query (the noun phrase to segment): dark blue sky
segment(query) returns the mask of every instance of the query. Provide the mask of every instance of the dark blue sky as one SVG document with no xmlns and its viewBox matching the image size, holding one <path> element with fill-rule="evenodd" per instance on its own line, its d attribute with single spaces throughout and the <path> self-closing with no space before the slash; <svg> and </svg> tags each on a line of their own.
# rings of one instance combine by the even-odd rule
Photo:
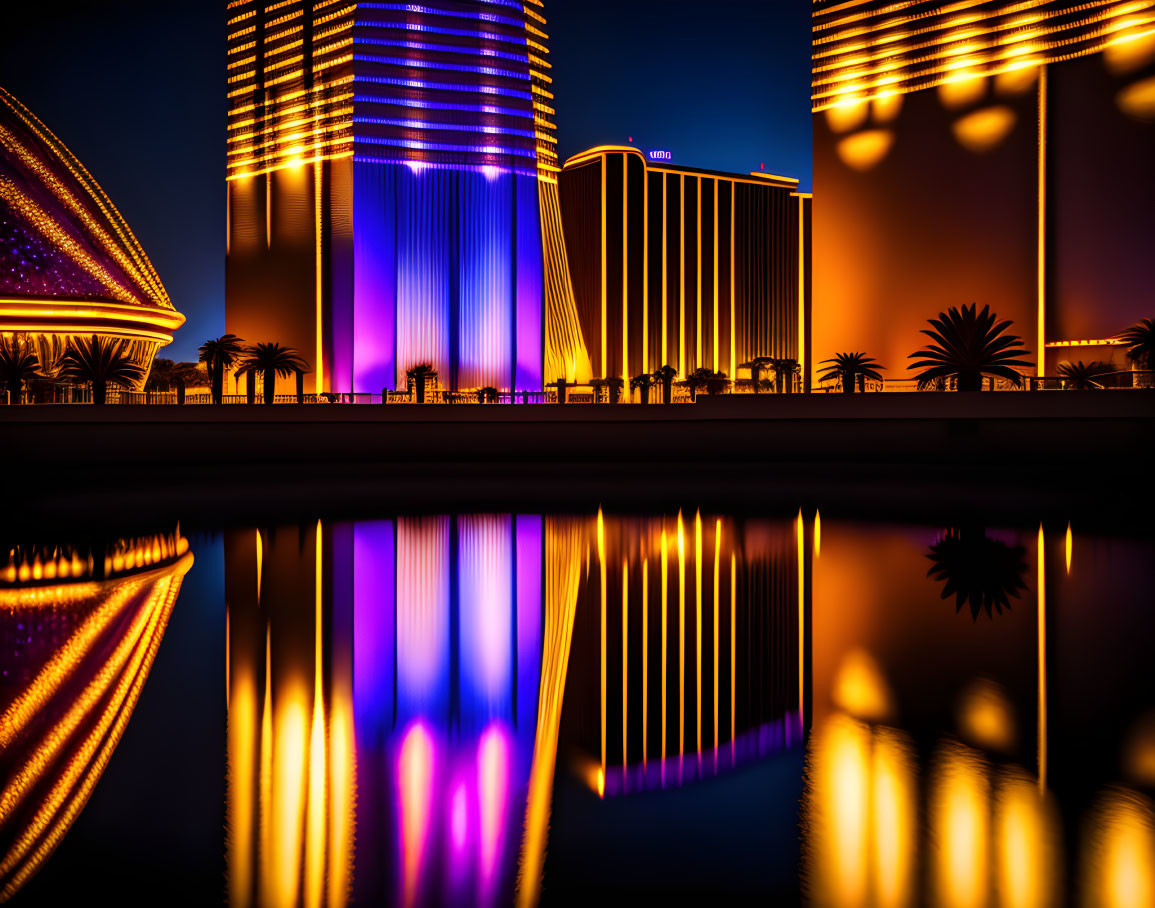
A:
<svg viewBox="0 0 1155 908">
<path fill-rule="evenodd" d="M 188 360 L 202 341 L 223 331 L 224 201 L 224 0 L 121 0 L 117 2 L 62 0 L 5 10 L 0 40 L 0 84 L 17 96 L 63 140 L 103 186 L 145 247 L 176 305 L 189 321 L 162 355 Z M 791 0 L 546 0 L 557 101 L 560 149 L 563 159 L 593 145 L 634 141 L 639 147 L 670 149 L 679 164 L 743 172 L 759 168 L 800 178 L 803 188 L 810 187 L 809 1 Z"/>
</svg>

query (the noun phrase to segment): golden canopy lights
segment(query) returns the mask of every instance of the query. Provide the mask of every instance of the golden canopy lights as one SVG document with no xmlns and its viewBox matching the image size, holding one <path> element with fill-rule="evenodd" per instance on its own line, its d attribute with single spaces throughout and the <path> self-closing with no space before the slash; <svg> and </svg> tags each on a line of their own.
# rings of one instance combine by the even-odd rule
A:
<svg viewBox="0 0 1155 908">
<path fill-rule="evenodd" d="M 194 560 L 180 531 L 121 540 L 102 546 L 28 545 L 8 550 L 0 560 L 0 630 L 16 650 L 5 654 L 6 696 L 0 707 L 0 757 L 8 771 L 0 793 L 0 902 L 12 898 L 42 866 L 79 815 L 123 734 L 146 679 L 185 575 Z M 9 633 L 17 628 L 35 628 L 34 632 Z"/>
<path fill-rule="evenodd" d="M 171 342 L 173 331 L 183 325 L 184 317 L 175 311 L 153 267 L 121 216 L 88 172 L 56 136 L 13 96 L 0 88 L 0 260 L 0 334 L 27 341 L 48 368 L 61 356 L 70 337 L 98 335 L 125 341 L 129 357 L 147 371 L 158 348 Z"/>
<path fill-rule="evenodd" d="M 1155 153 L 1155 0 L 1032 0 L 1020 4 L 986 0 L 912 2 L 813 0 L 812 93 L 815 192 L 822 200 L 815 219 L 814 342 L 818 361 L 843 350 L 865 350 L 889 368 L 888 377 L 898 379 L 927 319 L 951 306 L 988 305 L 1024 339 L 1040 377 L 1052 374 L 1067 356 L 1058 345 L 1089 345 L 1086 357 L 1129 369 L 1122 346 L 1085 340 L 1110 337 L 1149 314 L 1149 280 L 1138 252 L 1155 244 L 1155 192 L 1148 166 Z"/>
</svg>

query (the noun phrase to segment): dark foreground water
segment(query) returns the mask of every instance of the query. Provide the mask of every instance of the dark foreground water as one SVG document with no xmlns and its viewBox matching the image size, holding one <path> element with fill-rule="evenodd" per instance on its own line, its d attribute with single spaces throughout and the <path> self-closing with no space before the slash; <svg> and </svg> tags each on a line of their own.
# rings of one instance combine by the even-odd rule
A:
<svg viewBox="0 0 1155 908">
<path fill-rule="evenodd" d="M 362 522 L 318 521 L 195 532 L 153 527 L 110 537 L 13 539 L 0 560 L 0 897 L 21 905 L 363 905 L 701 902 L 854 906 L 1155 905 L 1155 669 L 1155 545 L 1147 535 L 1035 519 L 928 523 L 867 522 L 815 511 L 743 516 L 672 509 L 667 513 L 396 514 Z"/>
</svg>

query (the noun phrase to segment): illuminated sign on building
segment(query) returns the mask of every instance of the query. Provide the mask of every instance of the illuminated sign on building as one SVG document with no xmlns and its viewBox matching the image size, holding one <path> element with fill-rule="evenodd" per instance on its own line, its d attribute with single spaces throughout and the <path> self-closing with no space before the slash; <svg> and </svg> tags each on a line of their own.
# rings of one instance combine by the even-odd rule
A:
<svg viewBox="0 0 1155 908">
<path fill-rule="evenodd" d="M 648 152 L 648 157 L 650 161 L 661 162 L 667 162 L 672 160 L 672 152 L 665 150 L 652 150 Z"/>
</svg>

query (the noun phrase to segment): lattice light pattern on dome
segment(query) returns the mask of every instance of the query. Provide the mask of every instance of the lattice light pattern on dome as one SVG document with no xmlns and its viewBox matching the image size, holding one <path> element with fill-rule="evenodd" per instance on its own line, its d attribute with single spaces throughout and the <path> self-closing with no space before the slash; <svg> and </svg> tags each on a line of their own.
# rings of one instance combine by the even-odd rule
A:
<svg viewBox="0 0 1155 908">
<path fill-rule="evenodd" d="M 1035 67 L 1100 52 L 1112 46 L 1155 35 L 1155 0 L 1097 0 L 1081 3 L 1035 0 L 1011 3 L 982 0 L 887 2 L 883 0 L 815 0 L 813 8 L 813 57 L 812 108 L 816 112 L 843 105 L 851 106 L 978 77 L 1030 73 Z"/>
</svg>

